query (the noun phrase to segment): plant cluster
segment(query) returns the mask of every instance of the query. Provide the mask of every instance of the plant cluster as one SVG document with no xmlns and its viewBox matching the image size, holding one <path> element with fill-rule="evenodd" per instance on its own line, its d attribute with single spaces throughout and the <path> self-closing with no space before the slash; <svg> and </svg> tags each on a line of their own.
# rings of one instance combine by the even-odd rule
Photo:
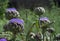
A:
<svg viewBox="0 0 60 41">
<path fill-rule="evenodd" d="M 31 29 L 27 30 L 27 33 L 24 33 L 24 28 L 25 28 L 24 24 L 24 20 L 20 19 L 19 16 L 19 12 L 14 8 L 10 8 L 6 9 L 5 15 L 6 19 L 8 19 L 10 21 L 3 26 L 4 31 L 1 33 L 0 34 L 1 38 L 0 36 L 0 41 L 15 41 L 15 40 L 17 36 L 18 33 L 21 37 L 23 39 L 20 41 L 53 41 L 60 40 L 60 34 L 58 34 L 56 35 L 55 29 L 52 27 L 50 26 L 55 22 L 50 21 L 48 17 L 45 17 L 41 16 L 45 13 L 45 9 L 42 7 L 38 7 L 34 9 L 35 15 L 39 16 L 38 20 L 37 20 L 32 24 L 29 26 L 30 28 Z M 37 31 L 33 32 L 32 30 L 34 29 L 34 25 L 35 26 Z M 27 13 L 26 15 L 26 20 L 27 18 Z M 25 36 L 25 34 L 26 34 L 26 35 Z"/>
</svg>

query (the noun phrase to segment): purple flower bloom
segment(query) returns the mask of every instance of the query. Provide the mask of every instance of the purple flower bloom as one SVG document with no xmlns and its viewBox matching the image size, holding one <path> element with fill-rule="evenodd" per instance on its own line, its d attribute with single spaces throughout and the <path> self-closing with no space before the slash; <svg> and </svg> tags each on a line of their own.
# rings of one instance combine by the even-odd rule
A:
<svg viewBox="0 0 60 41">
<path fill-rule="evenodd" d="M 20 16 L 18 11 L 14 8 L 7 8 L 6 11 L 5 15 L 6 19 L 10 19 L 9 20 L 13 18 L 16 18 Z"/>
<path fill-rule="evenodd" d="M 40 21 L 45 21 L 50 23 L 50 20 L 46 17 L 42 17 L 41 16 Z"/>
<path fill-rule="evenodd" d="M 7 11 L 5 12 L 12 11 L 16 11 L 16 9 L 14 8 L 9 8 L 5 10 Z"/>
<path fill-rule="evenodd" d="M 3 38 L 1 38 L 0 41 L 7 41 L 7 39 Z"/>
<path fill-rule="evenodd" d="M 10 20 L 9 23 L 15 23 L 23 25 L 24 23 L 24 21 L 20 19 L 16 18 L 14 18 Z"/>
</svg>

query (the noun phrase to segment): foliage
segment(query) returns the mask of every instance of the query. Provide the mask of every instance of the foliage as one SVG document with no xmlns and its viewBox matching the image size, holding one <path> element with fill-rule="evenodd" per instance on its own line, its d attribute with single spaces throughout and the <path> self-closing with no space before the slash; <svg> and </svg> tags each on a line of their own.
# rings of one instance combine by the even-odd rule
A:
<svg viewBox="0 0 60 41">
<path fill-rule="evenodd" d="M 0 0 L 0 19 L 2 17 L 5 11 L 5 8 L 6 10 L 8 3 L 7 5 L 8 1 L 9 0 Z"/>
<path fill-rule="evenodd" d="M 28 31 L 32 25 L 37 19 L 38 21 L 39 16 L 35 15 L 35 13 L 34 12 L 27 9 L 23 9 L 19 11 L 20 13 L 20 18 L 21 18 L 25 21 L 25 25 L 24 28 L 25 26 L 24 30 L 25 34 L 24 32 L 24 36 L 23 36 L 19 35 L 18 33 L 16 40 L 20 40 L 20 41 L 24 38 L 23 37 L 24 37 L 25 40 L 25 37 Z M 55 21 L 55 23 L 51 26 L 54 27 L 56 29 L 56 33 L 60 33 L 59 29 L 60 31 L 59 27 L 60 27 L 59 23 L 60 25 L 59 21 L 60 23 L 60 15 L 59 17 L 60 13 L 59 15 L 60 11 L 60 8 L 53 8 L 50 12 L 47 8 L 46 11 L 46 13 L 41 16 L 43 16 L 48 17 L 51 21 Z M 5 18 L 4 20 L 0 20 L 1 21 L 0 25 L 1 29 L 0 32 L 4 31 L 3 30 L 3 26 L 7 21 Z M 35 34 L 37 31 L 35 27 L 37 27 L 35 26 L 34 26 L 33 28 L 32 26 L 33 29 L 32 30 Z M 22 39 L 20 38 L 22 37 Z"/>
</svg>

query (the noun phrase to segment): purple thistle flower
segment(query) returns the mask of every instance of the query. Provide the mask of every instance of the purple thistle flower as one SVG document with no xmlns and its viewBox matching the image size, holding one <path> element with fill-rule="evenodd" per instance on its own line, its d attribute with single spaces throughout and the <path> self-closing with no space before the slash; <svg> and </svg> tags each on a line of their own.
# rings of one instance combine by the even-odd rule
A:
<svg viewBox="0 0 60 41">
<path fill-rule="evenodd" d="M 50 23 L 50 20 L 46 17 L 42 17 L 41 16 L 40 21 L 45 21 Z"/>
<path fill-rule="evenodd" d="M 11 11 L 16 11 L 16 9 L 14 8 L 8 8 L 7 7 L 6 12 Z"/>
<path fill-rule="evenodd" d="M 14 8 L 7 8 L 6 11 L 5 15 L 6 19 L 10 19 L 9 20 L 13 18 L 16 18 L 20 16 L 18 11 Z"/>
<path fill-rule="evenodd" d="M 15 23 L 23 25 L 24 23 L 24 21 L 20 19 L 16 18 L 14 18 L 10 20 L 9 23 Z"/>
<path fill-rule="evenodd" d="M 1 38 L 0 41 L 7 41 L 7 39 L 3 38 Z"/>
<path fill-rule="evenodd" d="M 10 31 L 14 33 L 15 34 L 20 33 L 18 32 L 23 32 L 24 30 L 24 21 L 18 18 L 14 18 L 10 20 L 7 25 L 4 26 L 4 31 Z"/>
</svg>

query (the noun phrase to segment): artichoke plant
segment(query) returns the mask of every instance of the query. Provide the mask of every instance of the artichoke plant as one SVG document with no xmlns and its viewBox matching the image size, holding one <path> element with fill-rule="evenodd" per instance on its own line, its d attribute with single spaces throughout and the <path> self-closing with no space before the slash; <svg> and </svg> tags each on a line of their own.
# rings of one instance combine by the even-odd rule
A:
<svg viewBox="0 0 60 41">
<path fill-rule="evenodd" d="M 28 41 L 42 41 L 42 35 L 38 33 L 36 34 L 32 32 L 29 34 L 29 38 Z"/>
<path fill-rule="evenodd" d="M 40 27 L 44 29 L 47 29 L 45 28 L 49 27 L 50 22 L 51 23 L 49 19 L 46 17 L 40 17 Z"/>
<path fill-rule="evenodd" d="M 39 16 L 45 13 L 45 9 L 42 7 L 36 7 L 34 10 L 35 14 Z"/>
<path fill-rule="evenodd" d="M 7 41 L 8 40 L 12 40 L 13 38 L 14 37 L 12 32 L 8 31 L 0 33 L 0 38 L 3 40 Z"/>
<path fill-rule="evenodd" d="M 48 28 L 50 24 L 50 20 L 46 17 L 40 17 L 39 21 L 40 19 L 40 27 L 42 30 L 43 37 L 43 41 L 44 41 L 46 29 Z"/>
<path fill-rule="evenodd" d="M 20 33 L 24 31 L 24 21 L 20 19 L 16 18 L 14 18 L 10 20 L 8 24 L 3 27 L 4 29 L 4 31 L 10 31 L 14 33 L 15 34 Z"/>
<path fill-rule="evenodd" d="M 55 36 L 55 29 L 51 27 L 49 28 L 47 28 L 46 36 L 49 36 L 46 38 L 50 37 L 49 38 L 48 40 L 53 41 L 53 39 Z"/>
<path fill-rule="evenodd" d="M 5 14 L 6 19 L 10 20 L 10 19 L 19 17 L 19 12 L 14 8 L 7 8 Z"/>
</svg>

